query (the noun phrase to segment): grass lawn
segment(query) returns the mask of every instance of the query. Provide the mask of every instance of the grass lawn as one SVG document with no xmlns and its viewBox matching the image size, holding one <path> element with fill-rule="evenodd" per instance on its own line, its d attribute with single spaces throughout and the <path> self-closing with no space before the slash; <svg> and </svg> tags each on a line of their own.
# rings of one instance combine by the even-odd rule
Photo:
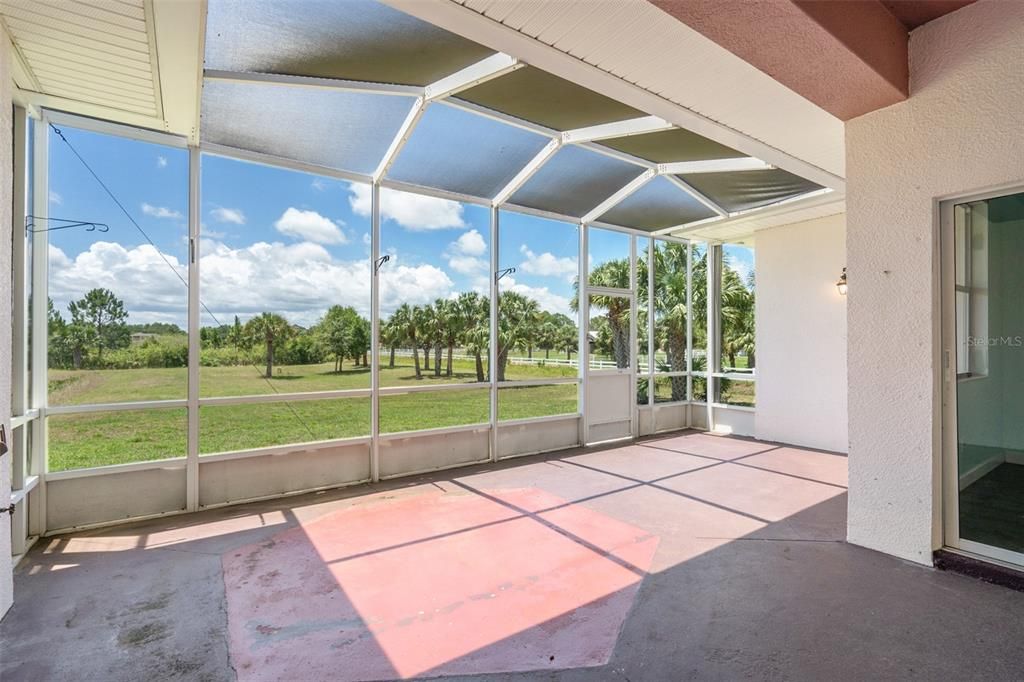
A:
<svg viewBox="0 0 1024 682">
<path fill-rule="evenodd" d="M 755 392 L 756 386 L 755 382 L 750 381 L 728 380 L 722 380 L 719 392 L 719 402 L 731 405 L 753 407 L 755 404 Z"/>
<path fill-rule="evenodd" d="M 184 399 L 187 394 L 187 370 L 183 368 L 165 369 L 83 370 L 49 370 L 50 405 L 64 405 L 174 399 Z M 200 394 L 204 397 L 258 395 L 370 388 L 370 372 L 368 368 L 347 365 L 341 373 L 333 372 L 333 362 L 315 365 L 287 365 L 275 367 L 273 379 L 264 378 L 262 370 L 251 366 L 200 367 Z M 470 360 L 453 361 L 453 377 L 435 377 L 432 369 L 417 380 L 411 358 L 396 358 L 396 367 L 390 369 L 385 362 L 381 368 L 381 386 L 408 386 L 443 383 L 472 383 L 476 381 L 475 364 Z M 576 370 L 570 367 L 550 365 L 508 365 L 505 378 L 512 380 L 576 377 Z"/>
<path fill-rule="evenodd" d="M 332 399 L 202 407 L 200 411 L 200 450 L 202 454 L 367 435 L 370 431 L 370 397 Z M 50 470 L 54 471 L 184 456 L 186 449 L 186 410 L 182 408 L 53 416 L 48 419 Z M 184 398 L 184 370 L 172 369 L 50 371 L 52 405 Z M 489 418 L 489 390 L 482 388 L 430 393 L 404 393 L 381 396 L 381 432 L 386 433 L 488 422 Z M 500 389 L 499 394 L 499 418 L 503 420 L 571 413 L 577 412 L 577 386 L 562 385 Z M 369 371 L 361 369 L 334 374 L 330 365 L 282 367 L 282 375 L 270 380 L 279 393 L 369 387 Z M 218 395 L 268 394 L 274 392 L 252 367 L 203 368 L 201 382 L 219 387 Z M 382 370 L 382 385 L 394 386 L 473 381 L 472 362 L 456 363 L 454 377 L 416 379 L 411 364 Z M 518 366 L 509 378 L 544 378 L 565 376 L 567 368 Z"/>
</svg>

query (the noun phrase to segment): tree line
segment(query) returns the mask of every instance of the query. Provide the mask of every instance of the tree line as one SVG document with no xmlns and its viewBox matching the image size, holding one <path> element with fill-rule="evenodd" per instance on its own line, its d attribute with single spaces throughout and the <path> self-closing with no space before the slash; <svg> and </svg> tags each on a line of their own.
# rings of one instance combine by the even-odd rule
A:
<svg viewBox="0 0 1024 682">
<path fill-rule="evenodd" d="M 343 372 L 345 360 L 357 368 L 368 368 L 371 340 L 370 322 L 350 306 L 334 305 L 309 329 L 291 323 L 279 313 L 263 312 L 242 323 L 236 315 L 232 324 L 200 327 L 201 365 L 258 364 L 269 378 L 277 365 L 334 363 L 333 372 Z M 69 304 L 69 321 L 49 302 L 49 364 L 56 368 L 187 367 L 187 334 L 169 322 L 129 326 L 124 304 L 110 289 L 96 288 Z M 490 303 L 487 297 L 470 292 L 424 305 L 403 304 L 380 324 L 381 348 L 388 354 L 388 368 L 395 368 L 397 351 L 411 351 L 415 376 L 452 376 L 456 348 L 474 358 L 476 381 L 489 381 Z M 569 358 L 578 350 L 578 328 L 567 315 L 541 310 L 538 301 L 512 290 L 500 293 L 496 379 L 503 382 L 513 349 L 532 357 L 541 350 L 547 360 L 553 351 Z M 686 245 L 664 242 L 654 252 L 654 347 L 665 359 L 658 361 L 658 371 L 686 371 L 687 343 Z M 746 356 L 748 368 L 753 368 L 755 355 L 753 277 L 745 281 L 728 263 L 724 263 L 721 290 L 722 355 L 733 368 L 739 355 Z M 621 369 L 630 366 L 629 334 L 631 311 L 629 299 L 603 295 L 590 296 L 597 313 L 590 323 L 592 351 L 612 358 Z M 705 259 L 694 259 L 692 276 L 693 340 L 695 349 L 706 346 L 707 267 Z M 590 273 L 591 286 L 629 288 L 629 259 L 605 261 Z M 647 349 L 648 259 L 637 260 L 639 349 Z M 685 399 L 685 377 L 673 377 L 672 399 Z M 577 285 L 570 308 L 581 311 Z M 694 369 L 703 370 L 703 357 L 694 357 Z"/>
</svg>

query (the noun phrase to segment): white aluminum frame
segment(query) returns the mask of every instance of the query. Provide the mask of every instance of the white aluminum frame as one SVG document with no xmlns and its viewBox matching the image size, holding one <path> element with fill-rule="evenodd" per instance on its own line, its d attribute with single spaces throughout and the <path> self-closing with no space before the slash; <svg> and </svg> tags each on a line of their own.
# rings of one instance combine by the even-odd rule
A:
<svg viewBox="0 0 1024 682">
<path fill-rule="evenodd" d="M 24 415 L 21 428 L 34 428 L 33 447 L 40 470 L 31 474 L 42 512 L 32 514 L 40 533 L 45 532 L 46 416 L 94 412 L 186 408 L 188 415 L 188 449 L 183 457 L 56 472 L 49 476 L 55 480 L 158 468 L 181 468 L 186 474 L 187 510 L 198 510 L 198 480 L 200 463 L 366 443 L 371 444 L 371 480 L 380 480 L 379 444 L 382 440 L 490 429 L 490 460 L 497 459 L 499 426 L 573 419 L 580 421 L 580 444 L 587 442 L 588 425 L 585 395 L 589 370 L 589 302 L 591 294 L 628 295 L 633 310 L 637 303 L 637 237 L 650 238 L 647 255 L 650 259 L 648 316 L 649 348 L 653 341 L 653 238 L 687 244 L 688 284 L 692 285 L 692 244 L 689 240 L 594 221 L 590 223 L 572 217 L 508 204 L 502 197 L 478 198 L 396 182 L 383 177 L 366 176 L 218 145 L 189 146 L 183 138 L 46 110 L 34 133 L 34 213 L 45 217 L 48 170 L 48 121 L 51 116 L 62 125 L 189 149 L 189 384 L 186 399 L 83 405 L 48 406 L 46 385 L 46 296 L 34 296 L 33 363 L 33 385 L 31 409 Z M 371 385 L 368 389 L 234 396 L 200 397 L 198 379 L 198 341 L 200 301 L 199 268 L 200 177 L 202 152 L 367 184 L 372 186 L 371 257 L 374 264 L 380 253 L 380 190 L 385 187 L 488 206 L 491 211 L 491 267 L 496 276 L 499 264 L 500 208 L 579 225 L 579 321 L 578 376 L 574 378 L 497 382 L 498 281 L 491 282 L 491 330 L 490 375 L 487 383 L 443 384 L 413 387 L 384 387 L 379 385 L 379 272 L 373 272 L 371 286 Z M 198 454 L 199 407 L 206 406 L 327 399 L 371 396 L 371 433 L 366 436 L 280 445 L 233 452 Z M 380 433 L 380 398 L 397 393 L 486 389 L 490 391 L 490 421 L 485 423 L 409 432 Z M 578 386 L 577 413 L 500 421 L 497 412 L 498 391 L 503 387 L 573 384 Z M 592 226 L 630 235 L 630 290 L 622 290 L 588 286 L 588 232 Z M 33 233 L 33 291 L 47 291 L 46 232 Z M 662 173 L 657 166 L 602 148 L 594 150 L 644 167 L 639 177 L 615 194 L 620 199 Z M 520 185 L 565 143 L 558 133 L 518 179 Z M 653 406 L 653 376 L 681 376 L 680 372 L 656 373 L 652 352 L 647 370 L 651 385 L 648 408 Z M 635 354 L 638 335 L 636 316 L 631 315 L 630 352 Z M 630 426 L 634 438 L 638 432 L 638 415 L 635 403 Z M 688 357 L 688 391 L 692 391 L 692 357 Z M 634 391 L 638 373 L 634 357 L 630 371 Z M 688 326 L 688 347 L 692 350 L 692 321 Z M 510 196 L 517 188 L 510 185 L 502 193 Z M 575 141 L 583 147 L 593 148 L 589 142 Z M 465 109 L 465 103 L 445 102 Z M 410 94 L 402 87 L 394 94 Z M 692 302 L 688 287 L 688 308 Z"/>
<path fill-rule="evenodd" d="M 200 379 L 199 375 L 200 357 L 200 287 L 199 258 L 201 219 L 201 198 L 200 153 L 199 148 L 191 145 L 188 149 L 188 172 L 189 176 L 188 203 L 188 305 L 188 348 L 187 419 L 186 510 L 193 511 L 199 510 L 199 416 Z"/>
<path fill-rule="evenodd" d="M 498 390 L 496 386 L 500 343 L 499 304 L 500 297 L 499 282 L 500 257 L 499 252 L 499 208 L 495 205 L 489 208 L 490 269 L 489 287 L 490 301 L 488 375 L 489 391 L 489 426 L 490 460 L 496 463 L 498 459 L 498 436 L 497 432 L 498 410 Z"/>
<path fill-rule="evenodd" d="M 585 127 L 561 132 L 463 100 L 451 98 L 460 92 L 526 66 L 525 62 L 502 52 L 498 52 L 424 87 L 382 83 L 260 73 L 246 73 L 206 69 L 203 77 L 210 80 L 296 87 L 312 87 L 371 94 L 413 96 L 415 101 L 373 174 L 368 178 L 355 173 L 335 170 L 354 180 L 377 183 L 406 191 L 429 195 L 438 192 L 444 198 L 504 207 L 514 193 L 520 188 L 565 145 L 574 145 L 646 169 L 644 180 L 636 179 L 608 198 L 579 220 L 590 224 L 655 176 L 665 177 L 681 190 L 715 213 L 721 219 L 734 216 L 708 197 L 677 177 L 680 173 L 710 173 L 768 169 L 776 167 L 754 157 L 718 160 L 655 163 L 593 142 L 672 129 L 674 125 L 661 117 L 650 115 L 622 121 Z M 441 103 L 549 138 L 550 142 L 515 175 L 513 179 L 492 198 L 467 196 L 438 189 L 388 181 L 387 174 L 431 103 Z M 687 229 L 692 223 L 658 231 L 663 233 Z M 576 223 L 576 218 L 559 214 L 558 219 Z M 755 210 L 771 208 L 782 202 L 777 202 Z"/>
</svg>

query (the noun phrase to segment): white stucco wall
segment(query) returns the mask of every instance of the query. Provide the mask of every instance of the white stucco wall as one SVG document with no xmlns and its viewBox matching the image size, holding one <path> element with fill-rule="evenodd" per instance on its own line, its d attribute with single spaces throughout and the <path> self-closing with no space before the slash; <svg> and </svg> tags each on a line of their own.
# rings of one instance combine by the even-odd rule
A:
<svg viewBox="0 0 1024 682">
<path fill-rule="evenodd" d="M 756 258 L 757 402 L 755 434 L 757 438 L 841 452 L 847 452 L 846 301 L 834 285 L 846 264 L 846 235 L 845 216 L 841 214 L 756 232 Z"/>
<path fill-rule="evenodd" d="M 11 254 L 12 162 L 12 112 L 11 89 L 8 50 L 0 48 L 0 232 L 3 236 L 0 240 L 0 419 L 10 440 L 11 392 Z M 10 516 L 5 512 L 0 512 L 0 618 L 9 609 L 13 598 L 11 536 Z M 12 456 L 10 452 L 0 458 L 0 508 L 6 509 L 10 503 L 11 465 Z"/>
<path fill-rule="evenodd" d="M 1024 181 L 1024 3 L 983 0 L 915 30 L 910 41 L 911 95 L 907 101 L 853 120 L 847 123 L 847 257 L 850 281 L 848 301 L 849 468 L 850 472 L 848 541 L 919 562 L 929 564 L 933 549 L 941 544 L 941 511 L 939 459 L 937 289 L 936 252 L 937 200 Z"/>
</svg>

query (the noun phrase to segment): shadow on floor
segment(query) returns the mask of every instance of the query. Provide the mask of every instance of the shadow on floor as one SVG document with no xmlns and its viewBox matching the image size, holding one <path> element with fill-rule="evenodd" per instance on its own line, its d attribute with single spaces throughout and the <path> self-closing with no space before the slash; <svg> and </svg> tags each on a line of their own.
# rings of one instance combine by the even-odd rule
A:
<svg viewBox="0 0 1024 682">
<path fill-rule="evenodd" d="M 3 680 L 38 679 L 380 679 L 413 675 L 497 679 L 863 679 L 954 676 L 1009 679 L 1018 676 L 1024 653 L 1024 595 L 845 544 L 846 464 L 843 456 L 734 438 L 688 433 L 616 447 L 573 451 L 457 470 L 410 480 L 217 510 L 43 540 L 18 568 L 15 606 L 0 626 Z"/>
</svg>

